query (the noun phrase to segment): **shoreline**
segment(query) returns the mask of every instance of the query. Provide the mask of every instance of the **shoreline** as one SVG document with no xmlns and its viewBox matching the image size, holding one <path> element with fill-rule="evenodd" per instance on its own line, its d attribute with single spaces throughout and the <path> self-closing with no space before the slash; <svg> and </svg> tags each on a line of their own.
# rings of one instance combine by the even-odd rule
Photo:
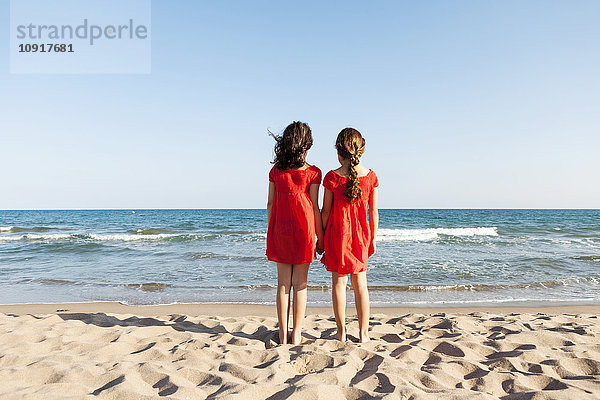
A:
<svg viewBox="0 0 600 400">
<path fill-rule="evenodd" d="M 243 316 L 275 317 L 277 312 L 274 305 L 227 303 L 184 303 L 161 305 L 128 305 L 118 302 L 92 302 L 68 303 L 39 303 L 5 304 L 0 305 L 0 313 L 21 315 L 26 314 L 35 314 L 84 313 L 129 314 L 147 316 L 153 316 L 175 314 L 182 314 L 190 316 L 197 316 L 216 315 L 224 317 Z M 583 304 L 579 305 L 534 305 L 530 306 L 512 305 L 473 306 L 469 305 L 459 306 L 408 307 L 404 306 L 371 306 L 371 315 L 380 314 L 390 315 L 407 314 L 428 314 L 445 313 L 463 315 L 475 312 L 482 312 L 498 314 L 523 313 L 532 314 L 542 313 L 547 314 L 600 314 L 600 304 Z M 331 306 L 313 306 L 307 305 L 306 315 L 334 315 Z M 354 306 L 349 305 L 346 312 L 349 317 L 356 315 Z"/>
</svg>

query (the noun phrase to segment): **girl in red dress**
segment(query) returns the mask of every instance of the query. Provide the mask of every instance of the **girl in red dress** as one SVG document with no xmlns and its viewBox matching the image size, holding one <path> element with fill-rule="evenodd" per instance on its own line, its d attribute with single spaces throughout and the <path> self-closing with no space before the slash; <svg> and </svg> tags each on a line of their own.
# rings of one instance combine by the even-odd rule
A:
<svg viewBox="0 0 600 400">
<path fill-rule="evenodd" d="M 352 128 L 345 128 L 339 134 L 336 141 L 336 147 L 341 168 L 328 172 L 322 183 L 325 189 L 323 202 L 322 219 L 325 228 L 324 241 L 324 254 L 321 261 L 332 274 L 332 291 L 333 305 L 337 328 L 336 338 L 341 341 L 346 341 L 345 315 L 346 309 L 346 290 L 349 273 L 354 291 L 359 325 L 359 339 L 361 343 L 369 341 L 368 328 L 370 309 L 366 273 L 368 258 L 375 253 L 375 242 L 378 226 L 378 179 L 375 173 L 360 164 L 360 158 L 364 151 L 365 141 L 360 132 Z"/>
<path fill-rule="evenodd" d="M 321 180 L 321 172 L 317 167 L 307 164 L 305 160 L 307 152 L 313 143 L 310 127 L 303 122 L 292 122 L 276 140 L 274 165 L 269 174 L 269 190 L 267 206 L 268 221 L 267 244 L 267 258 L 277 263 L 278 280 L 276 301 L 279 325 L 280 344 L 287 344 L 290 291 L 293 287 L 293 319 L 292 344 L 299 344 L 301 340 L 301 327 L 305 313 L 307 297 L 307 277 L 309 265 L 315 258 L 315 232 L 318 238 L 317 247 L 322 249 L 323 228 L 318 203 L 318 193 Z"/>
</svg>

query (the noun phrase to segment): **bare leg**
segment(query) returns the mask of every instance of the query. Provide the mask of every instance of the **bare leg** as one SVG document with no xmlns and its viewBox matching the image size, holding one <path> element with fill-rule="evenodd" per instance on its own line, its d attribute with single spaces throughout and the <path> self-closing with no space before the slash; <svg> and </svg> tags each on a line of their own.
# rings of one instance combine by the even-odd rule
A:
<svg viewBox="0 0 600 400">
<path fill-rule="evenodd" d="M 301 340 L 301 333 L 302 325 L 305 315 L 307 299 L 307 277 L 309 266 L 309 264 L 298 264 L 293 266 L 292 275 L 292 285 L 294 294 L 293 299 L 293 319 L 292 342 L 295 345 L 300 344 Z"/>
<path fill-rule="evenodd" d="M 351 281 L 355 295 L 355 301 L 359 324 L 359 340 L 362 344 L 370 340 L 368 332 L 370 313 L 370 306 L 368 289 L 366 271 L 351 275 Z"/>
<path fill-rule="evenodd" d="M 289 295 L 287 296 L 288 300 L 287 305 L 287 311 L 286 318 L 287 324 L 289 324 L 289 320 L 291 307 L 292 295 L 292 290 L 290 285 Z M 291 286 L 291 277 L 293 274 L 293 270 L 294 266 L 292 265 L 291 265 L 290 284 Z"/>
<path fill-rule="evenodd" d="M 337 327 L 336 338 L 342 342 L 346 342 L 346 330 L 345 326 L 346 310 L 346 290 L 348 279 L 347 275 L 342 275 L 332 271 L 332 296 L 334 313 Z"/>
<path fill-rule="evenodd" d="M 292 266 L 288 264 L 277 263 L 278 279 L 277 293 L 276 298 L 279 332 L 280 344 L 287 344 L 288 334 L 289 301 L 292 273 Z"/>
</svg>

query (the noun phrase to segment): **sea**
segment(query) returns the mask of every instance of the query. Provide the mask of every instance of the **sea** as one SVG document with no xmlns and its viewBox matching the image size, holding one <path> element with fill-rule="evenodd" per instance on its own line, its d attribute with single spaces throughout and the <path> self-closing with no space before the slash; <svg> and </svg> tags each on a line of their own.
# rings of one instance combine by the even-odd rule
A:
<svg viewBox="0 0 600 400">
<path fill-rule="evenodd" d="M 275 304 L 276 264 L 265 257 L 267 217 L 265 209 L 139 210 L 0 211 L 0 304 L 115 301 L 133 305 L 185 303 L 230 303 Z M 440 306 L 600 304 L 600 210 L 402 209 L 381 209 L 376 254 L 370 259 L 367 274 L 372 305 L 426 307 Z M 331 276 L 317 258 L 308 271 L 308 304 L 325 306 L 331 304 Z M 348 286 L 348 301 L 353 302 L 352 289 Z"/>
</svg>

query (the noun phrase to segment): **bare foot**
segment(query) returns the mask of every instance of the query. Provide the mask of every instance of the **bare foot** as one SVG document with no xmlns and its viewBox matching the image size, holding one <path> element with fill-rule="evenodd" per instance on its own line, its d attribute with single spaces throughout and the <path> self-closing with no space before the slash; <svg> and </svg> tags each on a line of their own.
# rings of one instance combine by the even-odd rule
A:
<svg viewBox="0 0 600 400">
<path fill-rule="evenodd" d="M 361 333 L 359 336 L 359 342 L 362 343 L 366 343 L 370 341 L 371 340 L 368 334 L 369 333 Z"/>
<path fill-rule="evenodd" d="M 301 332 L 292 332 L 292 343 L 293 345 L 297 345 L 301 344 L 302 339 Z"/>
<path fill-rule="evenodd" d="M 341 331 L 341 332 L 338 330 L 335 335 L 335 338 L 340 341 L 342 342 L 346 342 L 346 334 L 345 330 Z"/>
</svg>

